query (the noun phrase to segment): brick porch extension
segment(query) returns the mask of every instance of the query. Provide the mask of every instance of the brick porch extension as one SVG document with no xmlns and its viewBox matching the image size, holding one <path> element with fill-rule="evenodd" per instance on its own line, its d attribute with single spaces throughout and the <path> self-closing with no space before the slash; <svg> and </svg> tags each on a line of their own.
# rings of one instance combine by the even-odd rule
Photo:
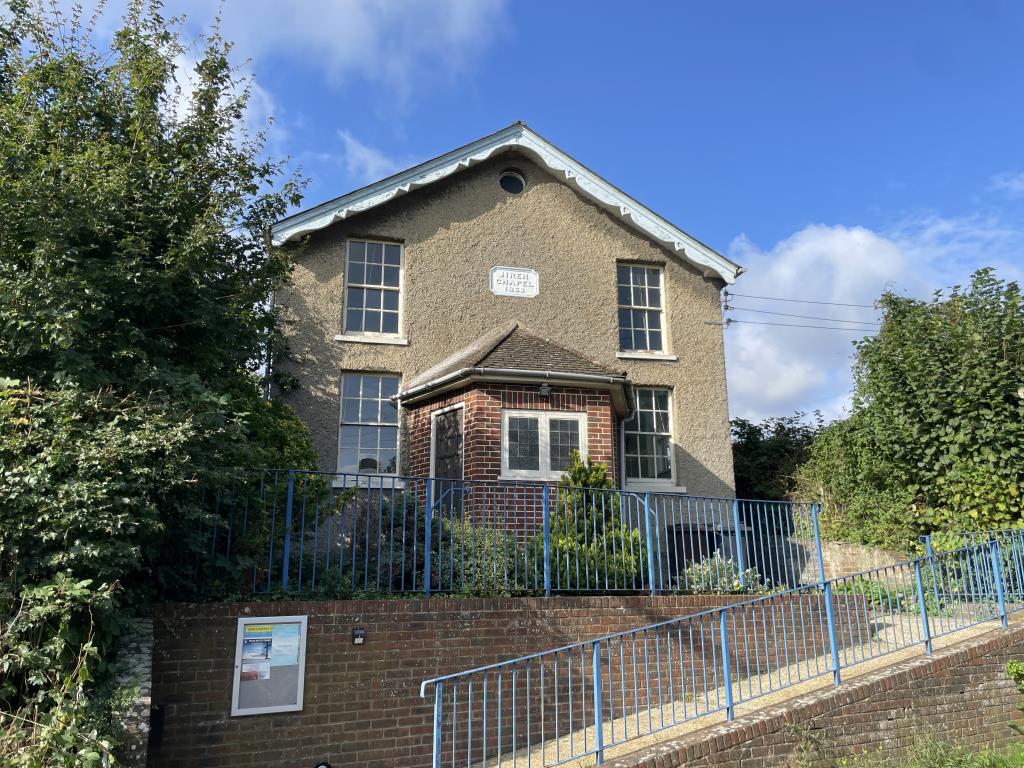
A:
<svg viewBox="0 0 1024 768">
<path fill-rule="evenodd" d="M 587 416 L 587 447 L 590 458 L 607 466 L 613 477 L 617 477 L 618 459 L 615 440 L 616 420 L 610 392 L 584 388 L 552 387 L 550 397 L 540 397 L 540 384 L 519 384 L 479 383 L 406 408 L 409 475 L 431 477 L 431 413 L 455 405 L 463 405 L 465 480 L 497 481 L 501 473 L 501 409 L 518 409 L 583 413 Z"/>
</svg>

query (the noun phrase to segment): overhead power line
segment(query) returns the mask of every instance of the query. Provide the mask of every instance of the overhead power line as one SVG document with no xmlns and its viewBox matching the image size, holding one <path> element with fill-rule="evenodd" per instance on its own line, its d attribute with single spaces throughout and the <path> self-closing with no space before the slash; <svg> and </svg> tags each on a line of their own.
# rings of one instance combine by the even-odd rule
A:
<svg viewBox="0 0 1024 768">
<path fill-rule="evenodd" d="M 760 296 L 741 294 L 736 294 L 725 290 L 726 297 L 739 297 L 775 301 L 837 306 L 852 307 L 875 309 L 874 305 L 843 303 L 785 298 Z"/>
<path fill-rule="evenodd" d="M 809 316 L 797 314 L 784 313 L 743 307 L 731 306 L 727 306 L 723 308 L 727 311 L 739 311 L 752 312 L 771 315 L 816 320 L 844 323 L 848 323 L 864 325 L 881 325 L 880 321 L 862 321 L 820 316 Z"/>
<path fill-rule="evenodd" d="M 862 333 L 870 333 L 876 329 L 834 326 L 827 326 L 803 324 L 769 322 L 763 321 L 759 321 L 739 320 L 730 318 L 725 321 L 726 326 L 736 323 L 761 325 L 772 326 L 834 330 Z"/>
</svg>

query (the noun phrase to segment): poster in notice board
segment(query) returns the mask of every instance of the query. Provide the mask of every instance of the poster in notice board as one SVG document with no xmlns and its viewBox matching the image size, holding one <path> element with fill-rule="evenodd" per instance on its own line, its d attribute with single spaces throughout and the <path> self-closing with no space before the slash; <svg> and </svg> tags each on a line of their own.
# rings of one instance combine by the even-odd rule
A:
<svg viewBox="0 0 1024 768">
<path fill-rule="evenodd" d="M 298 711 L 302 710 L 307 616 L 276 616 L 272 617 L 246 617 L 238 619 L 232 699 L 232 716 L 236 716 Z"/>
</svg>

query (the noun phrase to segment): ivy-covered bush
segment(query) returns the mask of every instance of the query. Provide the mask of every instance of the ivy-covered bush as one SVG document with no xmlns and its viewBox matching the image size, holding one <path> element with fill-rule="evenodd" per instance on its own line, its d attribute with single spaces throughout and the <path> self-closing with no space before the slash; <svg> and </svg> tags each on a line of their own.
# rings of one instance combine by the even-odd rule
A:
<svg viewBox="0 0 1024 768">
<path fill-rule="evenodd" d="M 887 293 L 878 301 L 885 317 L 878 335 L 858 341 L 852 416 L 823 430 L 811 446 L 809 460 L 798 473 L 798 494 L 823 500 L 822 534 L 829 537 L 904 550 L 916 548 L 918 534 L 946 531 L 1008 528 L 1024 524 L 1024 302 L 1019 285 L 998 279 L 990 268 L 975 272 L 968 287 L 954 286 L 946 295 L 938 291 L 929 302 Z"/>
<path fill-rule="evenodd" d="M 686 566 L 680 574 L 678 591 L 684 594 L 713 594 L 717 595 L 740 594 L 767 594 L 770 590 L 763 582 L 761 576 L 756 569 L 750 568 L 741 571 L 738 562 L 724 557 L 718 550 L 710 556 Z"/>
<path fill-rule="evenodd" d="M 9 381 L 0 381 L 0 496 L 3 500 L 0 566 L 3 578 L 17 590 L 23 585 L 48 583 L 58 574 L 72 574 L 75 579 L 89 579 L 96 586 L 131 580 L 151 595 L 180 575 L 173 572 L 181 552 L 186 552 L 199 535 L 204 514 L 198 504 L 188 502 L 195 475 L 187 448 L 202 432 L 192 419 L 176 417 L 159 403 L 150 403 L 136 397 L 117 397 L 111 392 L 88 393 L 74 387 L 47 391 Z M 164 515 L 168 505 L 174 505 L 176 515 Z"/>
<path fill-rule="evenodd" d="M 4 620 L 0 622 L 0 765 L 67 765 L 98 766 L 111 757 L 114 748 L 107 692 L 92 686 L 94 675 L 103 675 L 103 649 L 108 646 L 118 629 L 113 586 L 98 586 L 88 580 L 76 581 L 57 574 L 49 583 L 24 587 L 15 595 L 7 584 L 0 584 L 0 606 Z"/>
<path fill-rule="evenodd" d="M 287 406 L 262 400 L 269 356 L 283 353 L 277 312 L 266 299 L 288 279 L 292 255 L 266 246 L 266 228 L 298 201 L 301 184 L 265 155 L 261 138 L 245 130 L 247 87 L 228 58 L 229 46 L 215 31 L 198 43 L 197 68 L 187 95 L 175 85 L 175 70 L 188 46 L 154 3 L 130 0 L 121 28 L 108 38 L 89 28 L 88 13 L 54 4 L 11 0 L 0 14 L 0 418 L 0 728 L 0 764 L 17 768 L 107 764 L 114 741 L 101 713 L 113 638 L 121 617 L 148 600 L 193 598 L 203 566 L 197 555 L 218 519 L 199 492 L 219 467 L 309 465 L 313 458 L 307 432 Z"/>
<path fill-rule="evenodd" d="M 622 522 L 621 494 L 613 492 L 614 483 L 605 466 L 588 458 L 584 462 L 574 450 L 569 468 L 554 490 L 550 523 L 552 587 L 556 590 L 615 589 L 634 589 L 643 587 L 647 564 L 645 547 L 640 531 Z M 532 543 L 533 559 L 543 564 L 544 550 L 543 535 L 538 535 Z"/>
</svg>

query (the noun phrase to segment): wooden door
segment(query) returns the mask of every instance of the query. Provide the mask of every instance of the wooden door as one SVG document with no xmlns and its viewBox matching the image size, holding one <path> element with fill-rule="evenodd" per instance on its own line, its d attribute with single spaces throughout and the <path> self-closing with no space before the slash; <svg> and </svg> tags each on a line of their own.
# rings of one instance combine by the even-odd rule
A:
<svg viewBox="0 0 1024 768">
<path fill-rule="evenodd" d="M 432 444 L 433 458 L 433 473 L 435 477 L 462 481 L 464 469 L 463 444 L 463 408 L 457 408 L 436 415 L 434 419 Z"/>
</svg>

